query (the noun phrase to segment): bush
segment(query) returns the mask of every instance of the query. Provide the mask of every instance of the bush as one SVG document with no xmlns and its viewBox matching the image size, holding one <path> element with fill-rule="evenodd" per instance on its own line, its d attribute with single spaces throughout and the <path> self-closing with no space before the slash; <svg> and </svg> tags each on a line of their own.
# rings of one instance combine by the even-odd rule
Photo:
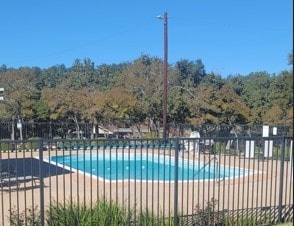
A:
<svg viewBox="0 0 294 226">
<path fill-rule="evenodd" d="M 158 138 L 158 137 L 155 132 L 147 132 L 149 133 L 144 133 L 142 136 L 143 139 L 151 139 Z"/>
<path fill-rule="evenodd" d="M 131 209 L 129 213 L 127 209 L 119 204 L 112 201 L 99 201 L 91 208 L 85 205 L 72 202 L 67 202 L 66 204 L 54 202 L 50 205 L 50 208 L 46 212 L 46 216 L 45 218 L 47 225 L 56 226 L 66 226 L 81 225 L 85 226 L 100 225 L 119 226 L 136 225 L 159 225 L 163 226 L 168 225 L 174 225 L 174 219 L 171 217 L 166 217 L 161 214 L 160 216 L 155 216 L 147 211 L 140 212 L 135 217 L 135 208 Z M 11 226 L 24 226 L 22 225 L 35 226 L 40 225 L 40 212 L 37 206 L 30 207 L 21 212 L 14 206 L 10 211 L 10 215 L 8 219 Z M 183 223 L 180 217 L 178 217 L 178 224 L 182 225 Z"/>
<path fill-rule="evenodd" d="M 0 151 L 5 152 L 10 150 L 14 150 L 15 147 L 13 143 L 10 142 L 10 140 L 7 140 L 3 139 L 2 141 L 1 139 L 0 146 Z"/>
<path fill-rule="evenodd" d="M 20 226 L 24 225 L 33 226 L 39 226 L 40 224 L 40 213 L 38 207 L 38 206 L 29 207 L 19 213 L 19 210 L 14 206 L 9 210 L 10 214 L 10 215 L 8 219 L 10 223 L 11 226 Z"/>
<path fill-rule="evenodd" d="M 209 225 L 224 225 L 224 221 L 222 218 L 222 214 L 216 211 L 216 206 L 218 202 L 218 201 L 213 198 L 211 200 L 206 202 L 206 205 L 202 208 L 200 204 L 196 205 L 194 208 L 194 213 L 196 216 L 196 225 L 202 226 Z"/>
<path fill-rule="evenodd" d="M 92 209 L 82 204 L 78 205 L 74 203 L 67 203 L 65 207 L 59 203 L 54 203 L 51 207 L 47 212 L 47 223 L 53 226 L 57 226 L 62 225 L 66 226 L 77 225 L 128 225 L 127 222 L 128 217 L 123 207 L 113 202 L 106 202 L 102 201 L 96 203 L 92 208 Z"/>
<path fill-rule="evenodd" d="M 31 137 L 33 138 L 29 138 L 27 143 L 26 143 L 24 147 L 25 147 L 25 150 L 30 150 L 39 149 L 39 142 L 40 138 L 36 137 Z"/>
<path fill-rule="evenodd" d="M 147 211 L 141 212 L 135 216 L 135 208 L 131 209 L 128 213 L 127 209 L 119 204 L 112 201 L 99 201 L 91 208 L 82 204 L 78 205 L 76 203 L 68 202 L 64 205 L 59 203 L 53 203 L 50 208 L 47 212 L 47 217 L 46 219 L 47 223 L 53 226 L 64 226 L 81 225 L 85 226 L 98 225 L 120 226 L 135 225 L 173 225 L 174 219 L 170 217 L 163 217 L 163 215 L 157 216 L 152 215 Z M 179 216 L 179 226 L 181 222 L 181 220 Z"/>
</svg>

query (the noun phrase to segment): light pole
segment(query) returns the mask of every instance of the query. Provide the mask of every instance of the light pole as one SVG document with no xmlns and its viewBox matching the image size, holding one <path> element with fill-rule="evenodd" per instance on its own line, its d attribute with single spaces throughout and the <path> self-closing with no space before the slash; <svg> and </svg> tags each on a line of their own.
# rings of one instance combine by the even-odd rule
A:
<svg viewBox="0 0 294 226">
<path fill-rule="evenodd" d="M 163 87 L 163 138 L 166 139 L 166 131 L 167 113 L 167 76 L 168 58 L 168 31 L 167 33 L 168 27 L 168 19 L 167 12 L 165 12 L 163 16 L 157 16 L 158 19 L 163 19 L 164 23 L 164 68 Z"/>
</svg>

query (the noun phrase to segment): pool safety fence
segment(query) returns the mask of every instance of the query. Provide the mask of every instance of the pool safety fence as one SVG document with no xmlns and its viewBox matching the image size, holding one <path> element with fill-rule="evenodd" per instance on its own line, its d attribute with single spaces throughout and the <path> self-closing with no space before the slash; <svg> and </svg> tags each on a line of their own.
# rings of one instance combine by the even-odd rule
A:
<svg viewBox="0 0 294 226">
<path fill-rule="evenodd" d="M 193 138 L 177 137 L 165 139 L 66 139 L 0 140 L 0 225 L 56 225 L 56 219 L 64 225 L 70 225 L 68 219 L 75 219 L 76 223 L 86 219 L 84 214 L 87 209 L 90 225 L 101 224 L 104 216 L 108 225 L 115 224 L 126 225 L 254 225 L 293 221 L 293 137 L 277 136 L 274 137 L 219 137 Z M 109 212 L 101 214 L 102 209 Z"/>
<path fill-rule="evenodd" d="M 86 123 L 52 122 L 23 122 L 16 121 L 12 122 L 0 122 L 0 139 L 24 140 L 25 139 L 29 140 L 38 138 L 49 139 L 92 139 L 101 137 L 108 138 L 126 138 L 163 137 L 163 130 L 162 126 L 145 126 L 131 125 L 127 126 L 105 125 Z M 262 137 L 265 125 L 251 125 L 239 124 L 235 125 L 223 124 L 203 124 L 199 125 L 187 124 L 168 124 L 166 133 L 167 137 L 174 137 L 172 136 L 184 137 L 189 136 L 191 132 L 198 131 L 201 137 Z M 281 125 L 279 126 L 269 126 L 268 136 L 293 136 L 293 125 Z"/>
</svg>

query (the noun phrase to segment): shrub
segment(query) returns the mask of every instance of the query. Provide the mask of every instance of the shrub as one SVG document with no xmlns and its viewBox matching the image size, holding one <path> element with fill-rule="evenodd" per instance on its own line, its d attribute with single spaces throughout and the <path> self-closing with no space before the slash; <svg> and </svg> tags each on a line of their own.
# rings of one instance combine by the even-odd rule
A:
<svg viewBox="0 0 294 226">
<path fill-rule="evenodd" d="M 129 213 L 125 207 L 119 204 L 112 201 L 99 201 L 91 208 L 82 204 L 78 205 L 74 203 L 67 202 L 65 206 L 62 204 L 54 202 L 46 213 L 47 217 L 46 219 L 47 223 L 53 226 L 64 226 L 81 225 L 85 226 L 98 225 L 120 226 L 135 225 L 161 225 L 161 226 L 174 224 L 174 219 L 171 217 L 163 217 L 163 215 L 157 216 L 152 215 L 151 213 L 147 211 L 141 212 L 135 216 L 135 208 L 131 209 Z M 182 224 L 180 216 L 178 224 L 180 225 Z"/>
<path fill-rule="evenodd" d="M 1 139 L 0 146 L 0 151 L 5 152 L 10 150 L 14 150 L 14 144 L 9 141 L 11 140 L 7 140 L 3 139 L 2 141 Z"/>
<path fill-rule="evenodd" d="M 40 213 L 38 207 L 38 206 L 29 207 L 24 210 L 20 212 L 19 211 L 14 205 L 9 211 L 10 212 L 10 216 L 8 218 L 9 221 L 11 226 L 21 226 L 25 225 L 32 226 L 39 226 L 40 224 Z"/>
<path fill-rule="evenodd" d="M 25 145 L 25 150 L 30 150 L 39 149 L 39 142 L 40 138 L 36 137 L 31 137 L 33 138 L 29 138 L 27 143 Z"/>
<path fill-rule="evenodd" d="M 143 139 L 150 139 L 157 138 L 157 137 L 156 133 L 152 132 L 147 132 L 149 133 L 144 133 L 142 136 Z"/>
<path fill-rule="evenodd" d="M 47 212 L 47 223 L 53 226 L 57 226 L 62 225 L 66 226 L 77 225 L 127 225 L 128 216 L 124 210 L 124 208 L 117 204 L 113 202 L 99 201 L 91 208 L 84 205 L 78 205 L 74 203 L 67 203 L 65 207 L 58 203 L 54 203 Z"/>
<path fill-rule="evenodd" d="M 202 208 L 200 204 L 196 205 L 194 209 L 195 218 L 196 220 L 196 225 L 202 226 L 209 225 L 224 225 L 224 221 L 222 218 L 222 213 L 216 212 L 216 206 L 218 202 L 218 201 L 213 198 L 211 200 L 206 202 L 206 205 Z"/>
</svg>

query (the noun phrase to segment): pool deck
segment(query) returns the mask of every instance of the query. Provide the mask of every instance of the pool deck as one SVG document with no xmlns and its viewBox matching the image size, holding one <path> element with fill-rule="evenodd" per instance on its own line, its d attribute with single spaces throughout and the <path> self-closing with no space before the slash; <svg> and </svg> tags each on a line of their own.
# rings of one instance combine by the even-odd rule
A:
<svg viewBox="0 0 294 226">
<path fill-rule="evenodd" d="M 52 200 L 59 202 L 67 202 L 71 200 L 76 200 L 82 203 L 93 204 L 96 200 L 107 199 L 111 199 L 118 202 L 131 209 L 135 206 L 137 212 L 148 209 L 155 215 L 162 213 L 166 215 L 173 214 L 175 201 L 174 192 L 177 188 L 177 195 L 178 211 L 188 215 L 193 213 L 195 207 L 199 204 L 203 207 L 207 201 L 213 198 L 218 201 L 216 208 L 220 210 L 225 209 L 233 210 L 278 205 L 280 184 L 281 179 L 279 175 L 281 170 L 280 161 L 270 160 L 247 159 L 242 156 L 217 155 L 217 159 L 220 165 L 242 168 L 255 171 L 255 173 L 245 176 L 223 180 L 195 181 L 178 182 L 178 186 L 173 182 L 122 181 L 122 182 L 99 180 L 95 177 L 90 176 L 83 173 L 72 172 L 61 169 L 61 171 L 44 169 L 44 190 L 45 210 L 49 207 Z M 40 184 L 36 184 L 31 181 L 27 181 L 20 184 L 9 187 L 0 185 L 0 219 L 5 219 L 5 223 L 9 214 L 9 210 L 13 205 L 18 206 L 20 211 L 33 205 L 40 206 Z M 283 194 L 283 204 L 293 204 L 293 188 L 292 184 L 293 174 L 290 170 L 284 170 L 283 185 L 290 192 Z M 207 153 L 194 156 L 188 152 L 184 152 L 184 158 L 193 161 L 199 161 L 206 162 L 215 156 Z M 38 159 L 38 152 L 19 153 L 18 158 L 31 159 L 32 157 Z M 52 153 L 44 150 L 44 158 L 48 158 L 48 155 L 77 153 L 65 151 L 61 152 L 53 151 Z M 4 160 L 10 158 L 16 158 L 17 153 L 2 153 L 1 158 Z M 151 154 L 162 155 L 166 155 L 167 152 L 160 151 L 155 153 L 152 150 Z M 34 164 L 35 170 L 38 171 L 38 166 Z"/>
</svg>

